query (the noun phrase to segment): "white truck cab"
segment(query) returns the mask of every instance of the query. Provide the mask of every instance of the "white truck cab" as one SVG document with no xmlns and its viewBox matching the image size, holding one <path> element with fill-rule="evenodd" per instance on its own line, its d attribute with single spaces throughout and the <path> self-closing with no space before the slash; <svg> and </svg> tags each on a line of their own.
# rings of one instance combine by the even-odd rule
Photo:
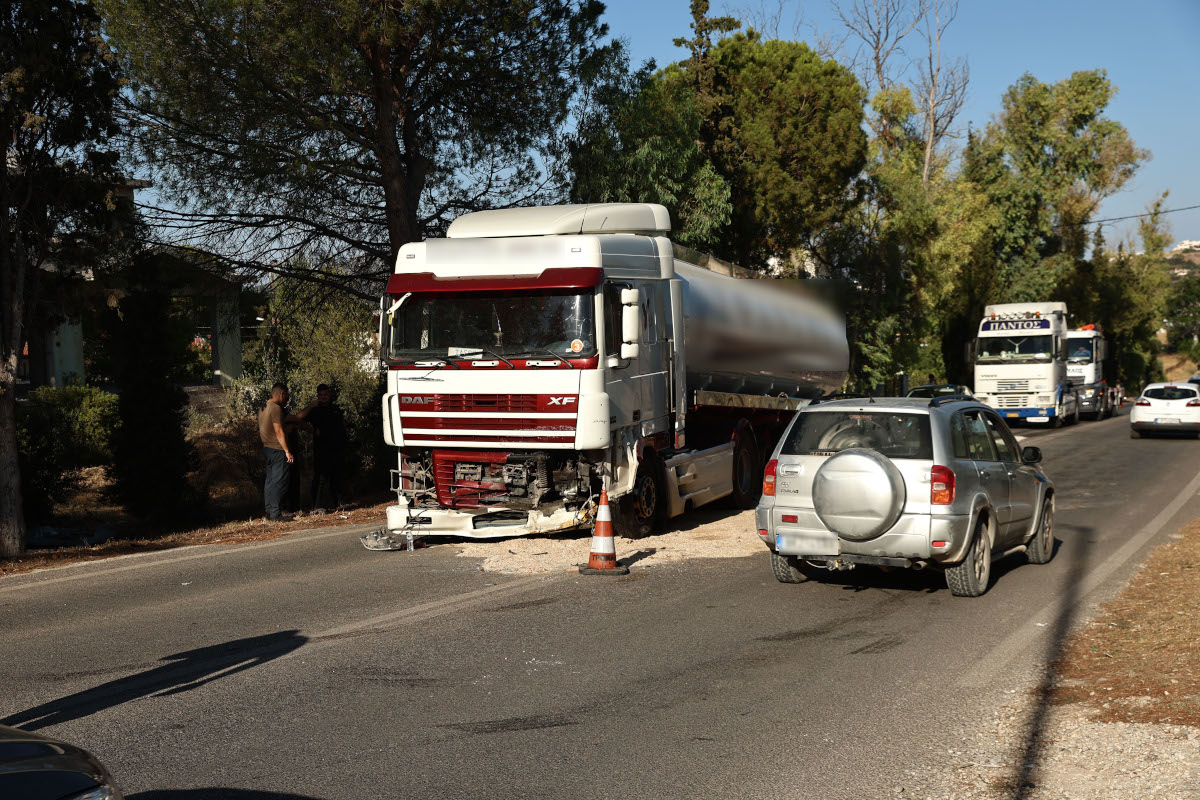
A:
<svg viewBox="0 0 1200 800">
<path fill-rule="evenodd" d="M 1068 379 L 1067 364 L 1068 333 L 1066 304 L 1061 302 L 1021 303 L 987 305 L 974 348 L 974 393 L 978 399 L 994 408 L 1010 422 L 1022 420 L 1056 425 L 1078 421 L 1081 409 L 1075 388 Z"/>
</svg>

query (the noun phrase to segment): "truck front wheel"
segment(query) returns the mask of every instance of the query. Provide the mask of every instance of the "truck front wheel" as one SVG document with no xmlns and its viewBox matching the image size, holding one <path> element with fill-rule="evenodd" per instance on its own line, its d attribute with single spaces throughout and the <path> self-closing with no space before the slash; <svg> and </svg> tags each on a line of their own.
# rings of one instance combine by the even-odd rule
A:
<svg viewBox="0 0 1200 800">
<path fill-rule="evenodd" d="M 633 539 L 645 537 L 655 532 L 666 518 L 666 505 L 663 488 L 662 466 L 657 457 L 647 455 L 639 465 L 632 491 L 617 500 L 613 516 L 614 531 L 619 536 Z"/>
</svg>

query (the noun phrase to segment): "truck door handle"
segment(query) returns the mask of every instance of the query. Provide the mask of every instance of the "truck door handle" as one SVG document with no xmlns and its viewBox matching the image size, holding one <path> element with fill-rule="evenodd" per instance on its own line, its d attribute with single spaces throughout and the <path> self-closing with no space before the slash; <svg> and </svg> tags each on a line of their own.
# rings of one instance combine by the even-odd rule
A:
<svg viewBox="0 0 1200 800">
<path fill-rule="evenodd" d="M 632 415 L 633 422 L 640 421 L 641 417 L 641 409 L 634 411 Z"/>
</svg>

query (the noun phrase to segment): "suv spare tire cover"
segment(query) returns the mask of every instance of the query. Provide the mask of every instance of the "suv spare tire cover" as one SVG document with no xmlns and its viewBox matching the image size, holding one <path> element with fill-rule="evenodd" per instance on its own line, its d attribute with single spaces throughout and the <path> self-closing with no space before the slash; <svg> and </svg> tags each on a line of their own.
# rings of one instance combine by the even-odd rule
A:
<svg viewBox="0 0 1200 800">
<path fill-rule="evenodd" d="M 843 538 L 858 541 L 871 539 L 889 530 L 900 516 L 906 499 L 905 481 L 890 459 L 872 450 L 852 448 L 840 452 L 826 460 L 815 474 L 812 489 L 813 504 L 817 515 L 828 529 Z"/>
</svg>

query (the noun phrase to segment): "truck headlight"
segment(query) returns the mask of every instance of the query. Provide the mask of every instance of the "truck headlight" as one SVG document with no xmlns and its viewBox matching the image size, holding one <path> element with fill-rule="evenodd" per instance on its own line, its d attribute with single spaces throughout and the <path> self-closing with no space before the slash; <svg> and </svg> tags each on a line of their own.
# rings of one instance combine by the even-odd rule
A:
<svg viewBox="0 0 1200 800">
<path fill-rule="evenodd" d="M 1090 398 L 1094 396 L 1096 392 L 1094 388 L 1089 388 L 1084 390 L 1083 395 L 1086 398 Z"/>
</svg>

